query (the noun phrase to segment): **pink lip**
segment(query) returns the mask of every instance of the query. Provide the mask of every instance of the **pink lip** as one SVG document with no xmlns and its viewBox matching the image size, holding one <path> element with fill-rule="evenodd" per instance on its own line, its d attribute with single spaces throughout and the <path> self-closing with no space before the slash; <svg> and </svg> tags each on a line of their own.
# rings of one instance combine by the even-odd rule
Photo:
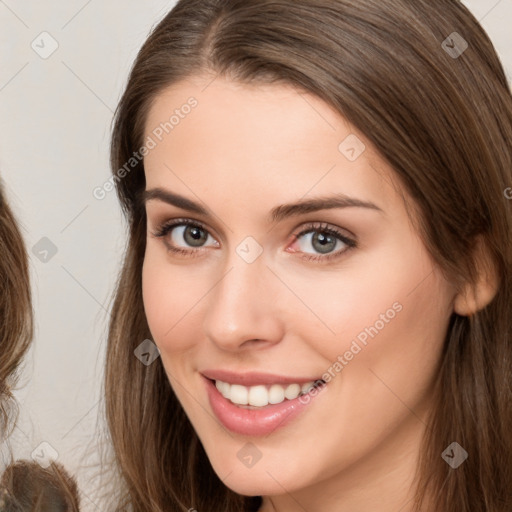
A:
<svg viewBox="0 0 512 512">
<path fill-rule="evenodd" d="M 325 385 L 314 394 L 310 394 L 307 402 L 303 399 L 307 395 L 302 396 L 303 401 L 299 400 L 301 397 L 291 400 L 286 400 L 279 404 L 270 404 L 264 407 L 257 409 L 247 409 L 236 405 L 225 398 L 217 389 L 214 382 L 203 376 L 211 408 L 217 417 L 226 428 L 231 431 L 238 434 L 248 436 L 265 436 L 286 425 L 300 414 L 309 405 L 313 402 L 318 394 L 324 391 L 326 387 Z"/>
<path fill-rule="evenodd" d="M 245 372 L 242 374 L 224 370 L 204 370 L 206 371 L 201 371 L 202 375 L 212 380 L 218 380 L 232 384 L 238 384 L 250 387 L 250 386 L 272 384 L 281 384 L 281 385 L 297 383 L 302 384 L 309 382 L 313 382 L 322 378 L 320 377 L 307 378 L 293 377 L 289 377 L 266 373 L 252 372 Z"/>
</svg>

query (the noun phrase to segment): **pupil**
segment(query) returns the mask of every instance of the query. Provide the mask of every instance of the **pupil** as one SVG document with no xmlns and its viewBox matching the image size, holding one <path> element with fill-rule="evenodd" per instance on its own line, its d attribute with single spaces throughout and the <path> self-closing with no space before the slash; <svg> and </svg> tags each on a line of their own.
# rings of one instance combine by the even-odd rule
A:
<svg viewBox="0 0 512 512">
<path fill-rule="evenodd" d="M 321 253 L 327 253 L 333 250 L 336 244 L 336 239 L 332 236 L 328 234 L 322 233 L 316 233 L 313 237 L 313 246 L 316 243 L 320 243 L 319 247 L 315 247 L 316 250 Z"/>
<path fill-rule="evenodd" d="M 191 245 L 199 246 L 206 241 L 206 237 L 202 229 L 197 227 L 192 227 L 188 226 L 184 233 L 186 241 Z"/>
</svg>

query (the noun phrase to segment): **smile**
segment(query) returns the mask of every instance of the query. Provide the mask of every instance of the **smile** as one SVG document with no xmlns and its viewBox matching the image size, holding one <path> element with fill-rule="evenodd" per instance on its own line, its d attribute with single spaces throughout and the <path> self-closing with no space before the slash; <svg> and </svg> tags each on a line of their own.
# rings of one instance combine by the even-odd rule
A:
<svg viewBox="0 0 512 512">
<path fill-rule="evenodd" d="M 232 432 L 246 436 L 266 436 L 284 427 L 319 400 L 318 396 L 324 394 L 324 390 L 328 387 L 324 381 L 320 379 L 293 383 L 290 379 L 281 378 L 282 383 L 271 383 L 270 376 L 261 380 L 253 375 L 246 375 L 224 380 L 211 378 L 211 371 L 208 376 L 202 375 L 211 409 L 216 417 L 224 427 Z M 229 380 L 238 380 L 238 383 L 229 382 Z M 239 382 L 246 381 L 246 385 Z"/>
<path fill-rule="evenodd" d="M 307 393 L 315 387 L 320 385 L 323 381 L 313 381 L 302 384 L 294 383 L 284 386 L 279 384 L 265 385 L 258 385 L 249 387 L 238 384 L 231 384 L 217 379 L 215 386 L 223 396 L 233 404 L 241 406 L 264 407 L 270 404 L 279 404 L 287 400 L 293 400 Z"/>
</svg>

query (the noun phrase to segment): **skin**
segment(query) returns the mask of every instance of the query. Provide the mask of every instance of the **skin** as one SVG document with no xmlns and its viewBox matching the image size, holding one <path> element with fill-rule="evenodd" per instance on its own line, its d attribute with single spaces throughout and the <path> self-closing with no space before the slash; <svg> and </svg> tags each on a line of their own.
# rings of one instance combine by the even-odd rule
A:
<svg viewBox="0 0 512 512">
<path fill-rule="evenodd" d="M 408 217 L 393 171 L 374 150 L 368 140 L 322 100 L 286 85 L 242 85 L 220 78 L 196 77 L 169 87 L 155 99 L 147 119 L 146 136 L 193 95 L 199 103 L 145 158 L 147 189 L 162 188 L 200 203 L 211 212 L 209 216 L 198 215 L 156 199 L 147 200 L 148 236 L 143 271 L 143 298 L 150 329 L 173 389 L 202 442 L 214 470 L 229 488 L 242 495 L 263 495 L 262 512 L 314 510 L 404 512 L 410 510 L 420 443 L 432 404 L 428 401 L 457 292 L 433 261 Z M 208 368 L 224 368 L 240 372 L 252 370 L 302 377 L 321 377 L 362 331 L 371 326 L 397 302 L 403 307 L 330 381 L 297 419 L 267 436 L 245 437 L 227 431 L 213 414 L 199 372 Z M 329 195 L 335 192 L 374 203 L 383 211 L 358 207 L 316 211 L 270 223 L 269 210 L 282 204 Z M 306 256 L 326 257 L 312 239 L 312 229 L 298 240 L 294 236 L 313 223 L 326 224 L 357 240 L 357 247 L 349 249 L 341 242 L 330 251 L 340 255 L 329 261 L 307 261 Z M 202 248 L 188 244 L 180 226 L 163 238 L 153 236 L 162 223 L 183 217 L 203 223 L 209 235 Z M 352 163 L 337 147 L 351 133 L 365 143 L 367 149 Z M 252 263 L 245 262 L 235 250 L 248 235 L 257 240 L 264 252 Z M 255 465 L 248 469 L 236 455 L 250 441 L 263 455 Z M 169 244 L 189 251 L 193 258 L 169 252 Z"/>
</svg>

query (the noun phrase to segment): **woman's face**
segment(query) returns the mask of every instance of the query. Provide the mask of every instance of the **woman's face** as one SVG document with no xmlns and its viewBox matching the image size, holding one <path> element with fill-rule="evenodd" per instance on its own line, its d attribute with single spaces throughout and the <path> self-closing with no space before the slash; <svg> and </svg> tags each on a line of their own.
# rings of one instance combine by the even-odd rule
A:
<svg viewBox="0 0 512 512">
<path fill-rule="evenodd" d="M 150 329 L 173 389 L 202 442 L 214 470 L 230 489 L 245 495 L 272 495 L 311 490 L 330 481 L 356 485 L 357 478 L 386 478 L 400 470 L 407 482 L 430 405 L 429 397 L 456 292 L 433 262 L 407 214 L 392 171 L 373 149 L 368 140 L 321 100 L 285 85 L 245 86 L 218 78 L 212 82 L 197 78 L 169 87 L 151 106 L 145 133 L 154 140 L 145 159 L 147 226 L 147 246 L 143 269 L 143 298 Z M 320 378 L 327 382 L 306 395 L 296 397 L 303 384 Z M 226 399 L 205 375 L 221 383 Z M 242 406 L 248 400 L 259 406 Z"/>
</svg>

